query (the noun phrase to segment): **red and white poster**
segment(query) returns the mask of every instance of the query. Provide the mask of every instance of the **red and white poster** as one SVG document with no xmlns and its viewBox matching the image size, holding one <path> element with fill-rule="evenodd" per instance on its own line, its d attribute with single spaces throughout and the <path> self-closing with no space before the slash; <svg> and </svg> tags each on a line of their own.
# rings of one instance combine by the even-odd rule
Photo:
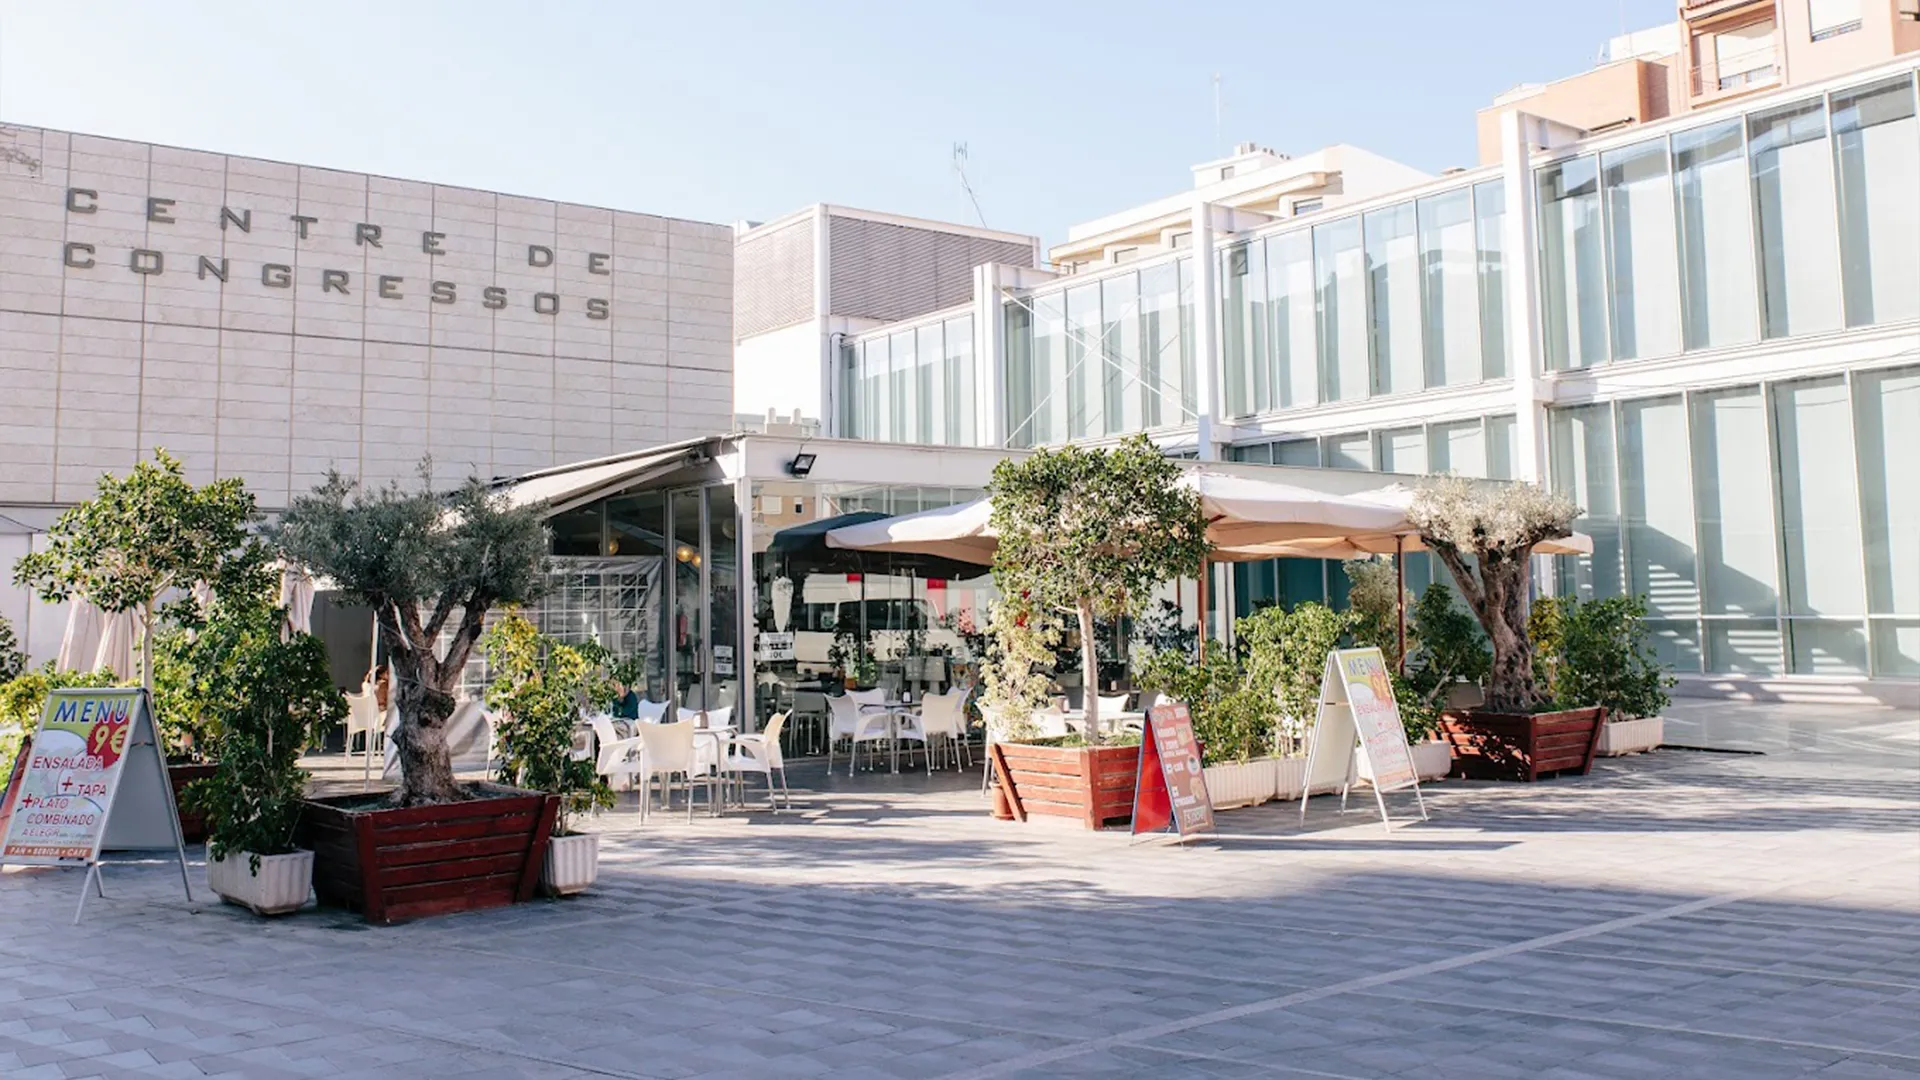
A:
<svg viewBox="0 0 1920 1080">
<path fill-rule="evenodd" d="M 1149 711 L 1140 754 L 1132 826 L 1134 836 L 1171 830 L 1182 838 L 1213 832 L 1213 810 L 1205 781 L 1200 746 L 1193 734 L 1191 717 L 1186 704 L 1158 705 Z"/>
</svg>

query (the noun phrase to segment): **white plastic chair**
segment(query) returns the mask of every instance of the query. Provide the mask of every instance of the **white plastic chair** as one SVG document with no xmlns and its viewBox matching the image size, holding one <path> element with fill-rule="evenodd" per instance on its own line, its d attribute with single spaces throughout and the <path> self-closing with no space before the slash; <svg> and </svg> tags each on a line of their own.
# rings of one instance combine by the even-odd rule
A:
<svg viewBox="0 0 1920 1080">
<path fill-rule="evenodd" d="M 893 723 L 889 712 L 877 709 L 863 709 L 856 692 L 827 699 L 833 714 L 834 739 L 845 738 L 849 744 L 849 777 L 853 775 L 859 744 L 884 742 L 893 738 Z M 829 759 L 829 771 L 831 767 L 831 753 Z"/>
<path fill-rule="evenodd" d="M 686 779 L 688 821 L 692 820 L 693 801 L 692 790 L 695 782 L 703 782 L 696 774 L 694 725 L 690 722 L 639 725 L 638 730 L 648 785 L 657 778 L 661 781 L 662 806 L 671 810 L 672 778 L 677 775 Z M 647 793 L 643 791 L 642 821 L 646 820 L 644 804 Z M 709 786 L 709 798 L 711 806 L 712 790 Z"/>
<path fill-rule="evenodd" d="M 658 702 L 643 700 L 638 703 L 636 721 L 640 723 L 662 723 L 670 703 L 662 701 Z"/>
<path fill-rule="evenodd" d="M 927 741 L 930 754 L 935 743 L 944 747 L 951 756 L 956 768 L 960 768 L 960 755 L 962 748 L 966 746 L 963 714 L 964 694 L 956 692 L 927 694 L 922 700 L 919 726 Z M 967 766 L 971 765 L 969 748 Z"/>
<path fill-rule="evenodd" d="M 351 758 L 353 737 L 357 734 L 369 741 L 366 748 L 369 753 L 376 747 L 383 732 L 380 720 L 376 693 L 370 685 L 357 694 L 347 695 L 349 710 L 346 723 L 345 752 Z"/>
<path fill-rule="evenodd" d="M 644 819 L 646 796 L 644 785 L 636 785 L 637 779 L 647 774 L 645 740 L 639 736 L 621 739 L 610 717 L 603 716 L 594 716 L 589 720 L 598 743 L 596 774 L 608 777 L 610 784 L 624 775 L 631 786 L 643 786 L 637 809 Z"/>
<path fill-rule="evenodd" d="M 735 736 L 730 742 L 730 769 L 741 778 L 743 802 L 744 798 L 744 774 L 757 772 L 766 778 L 770 806 L 777 812 L 780 808 L 775 792 L 773 772 L 777 770 L 780 774 L 779 794 L 784 797 L 789 809 L 791 802 L 780 745 L 780 737 L 789 713 L 781 713 L 771 717 L 762 733 Z"/>
<path fill-rule="evenodd" d="M 834 749 L 841 739 L 851 740 L 858 727 L 859 707 L 851 694 L 825 697 L 829 718 L 827 741 L 827 769 L 830 776 L 832 770 Z"/>
<path fill-rule="evenodd" d="M 1071 727 L 1065 712 L 1064 701 L 1056 699 L 1050 708 L 1033 712 L 1032 720 L 1037 730 L 1038 737 L 1045 738 L 1065 737 L 1071 733 Z"/>
</svg>

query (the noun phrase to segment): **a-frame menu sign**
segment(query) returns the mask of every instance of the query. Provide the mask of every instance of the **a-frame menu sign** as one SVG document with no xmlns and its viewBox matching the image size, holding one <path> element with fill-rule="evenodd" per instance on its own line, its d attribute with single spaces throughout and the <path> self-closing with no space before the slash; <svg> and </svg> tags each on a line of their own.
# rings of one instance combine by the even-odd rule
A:
<svg viewBox="0 0 1920 1080">
<path fill-rule="evenodd" d="M 1357 777 L 1357 754 L 1366 758 L 1383 824 L 1392 828 L 1384 794 L 1412 787 L 1422 820 L 1428 819 L 1385 659 L 1377 647 L 1330 651 L 1325 665 L 1316 718 L 1310 737 L 1305 791 L 1300 802 L 1302 822 L 1312 793 L 1339 787 L 1344 809 L 1347 792 Z"/>
<path fill-rule="evenodd" d="M 0 863 L 87 867 L 74 920 L 77 925 L 90 893 L 104 894 L 99 875 L 105 851 L 172 851 L 178 859 L 188 900 L 192 901 L 179 819 L 158 740 L 148 691 L 141 688 L 72 688 L 51 691 L 39 724 L 10 781 L 0 816 L 5 831 L 0 842 Z"/>
<path fill-rule="evenodd" d="M 1167 832 L 1184 840 L 1214 831 L 1213 810 L 1202 767 L 1201 749 L 1194 736 L 1188 706 L 1177 703 L 1150 708 L 1139 755 L 1131 833 L 1134 837 Z"/>
</svg>

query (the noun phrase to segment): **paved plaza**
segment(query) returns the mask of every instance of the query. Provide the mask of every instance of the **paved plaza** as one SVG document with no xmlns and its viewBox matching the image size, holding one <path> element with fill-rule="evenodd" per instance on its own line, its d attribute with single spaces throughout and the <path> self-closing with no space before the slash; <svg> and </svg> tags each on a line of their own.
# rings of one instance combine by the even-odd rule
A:
<svg viewBox="0 0 1920 1080">
<path fill-rule="evenodd" d="M 1432 821 L 1385 833 L 1377 819 L 1317 798 L 1302 829 L 1294 802 L 1222 814 L 1222 837 L 1188 850 L 1129 846 L 1125 835 L 991 821 L 974 776 L 822 776 L 819 766 L 795 768 L 795 810 L 637 824 L 631 799 L 596 824 L 603 832 L 601 883 L 581 898 L 379 929 L 319 910 L 269 922 L 208 901 L 196 863 L 196 903 L 184 907 L 169 864 L 115 868 L 78 934 L 67 927 L 81 878 L 71 871 L 8 871 L 0 880 L 0 1077 L 836 1077 L 1875 1077 L 1920 1076 L 1920 722 L 1910 712 L 1678 704 L 1670 730 L 1771 748 L 1766 754 L 1668 751 L 1598 764 L 1591 776 L 1529 786 L 1440 783 L 1427 789 Z"/>
</svg>

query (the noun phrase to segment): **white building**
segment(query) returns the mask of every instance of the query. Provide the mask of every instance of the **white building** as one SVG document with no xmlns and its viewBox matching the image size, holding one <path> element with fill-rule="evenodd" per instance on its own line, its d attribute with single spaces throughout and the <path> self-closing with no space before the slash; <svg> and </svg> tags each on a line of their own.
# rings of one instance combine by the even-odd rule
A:
<svg viewBox="0 0 1920 1080">
<path fill-rule="evenodd" d="M 334 469 L 375 482 L 408 477 L 429 453 L 437 482 L 506 475 L 732 427 L 732 232 L 725 226 L 37 128 L 0 127 L 0 565 L 10 566 L 61 509 L 89 496 L 102 472 L 123 472 L 158 445 L 182 458 L 194 481 L 240 476 L 266 509 L 276 509 Z M 38 659 L 57 648 L 63 616 L 0 584 L 0 611 L 20 629 Z"/>
<path fill-rule="evenodd" d="M 967 303 L 849 336 L 841 349 L 836 434 L 895 441 L 1018 447 L 1150 432 L 1169 451 L 1211 458 L 1414 473 L 1446 471 L 1544 481 L 1579 501 L 1597 552 L 1553 567 L 1547 587 L 1586 596 L 1644 594 L 1661 653 L 1694 692 L 1920 698 L 1920 486 L 1908 473 L 1920 456 L 1920 126 L 1916 116 L 1916 54 L 1886 64 L 1699 108 L 1591 137 L 1507 109 L 1494 163 L 1279 217 L 1212 200 L 1236 175 L 1075 230 L 1055 254 L 1076 272 L 983 266 Z M 1288 559 L 1234 570 L 1234 605 L 1344 598 L 1339 567 Z"/>
</svg>

